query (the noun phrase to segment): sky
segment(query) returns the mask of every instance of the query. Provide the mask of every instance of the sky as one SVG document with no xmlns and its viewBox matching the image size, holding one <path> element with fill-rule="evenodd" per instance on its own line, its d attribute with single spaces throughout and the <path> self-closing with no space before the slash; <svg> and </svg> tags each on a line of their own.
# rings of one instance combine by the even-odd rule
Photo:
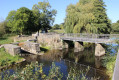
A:
<svg viewBox="0 0 119 80">
<path fill-rule="evenodd" d="M 5 20 L 5 19 L 10 11 L 12 10 L 16 10 L 20 8 L 21 7 L 26 7 L 30 9 L 32 9 L 32 7 L 33 5 L 38 3 L 39 2 L 44 1 L 42 0 L 0 0 L 0 20 Z M 54 24 L 58 24 L 63 23 L 66 16 L 66 9 L 69 4 L 75 4 L 80 0 L 48 0 L 50 4 L 52 7 L 52 9 L 56 9 L 57 11 L 57 13 Z M 107 12 L 107 14 L 109 18 L 112 22 L 113 23 L 115 23 L 118 19 L 119 21 L 119 0 L 104 0 L 105 3 L 107 7 L 106 6 Z"/>
</svg>

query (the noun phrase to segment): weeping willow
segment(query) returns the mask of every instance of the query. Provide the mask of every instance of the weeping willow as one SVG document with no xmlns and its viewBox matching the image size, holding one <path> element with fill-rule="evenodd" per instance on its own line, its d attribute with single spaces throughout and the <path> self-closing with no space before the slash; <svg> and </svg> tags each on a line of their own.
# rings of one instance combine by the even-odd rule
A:
<svg viewBox="0 0 119 80">
<path fill-rule="evenodd" d="M 97 19 L 99 18 L 95 15 L 94 11 L 95 12 L 97 8 L 95 8 L 96 6 L 94 5 L 96 1 L 94 0 L 81 0 L 75 5 L 70 4 L 67 8 L 66 12 L 67 12 L 64 24 L 64 28 L 67 33 L 99 33 L 99 29 L 102 28 L 103 28 L 104 25 L 108 26 L 107 25 L 107 24 L 102 25 L 99 24 L 101 24 L 105 22 L 107 21 L 99 22 L 101 21 Z M 96 19 L 97 21 L 95 24 Z M 103 6 L 104 5 L 100 6 L 103 7 Z M 99 17 L 101 15 L 100 13 Z M 97 26 L 99 25 L 100 25 L 101 26 Z M 100 0 L 96 0 L 98 1 Z M 97 12 L 96 14 L 98 14 Z"/>
</svg>

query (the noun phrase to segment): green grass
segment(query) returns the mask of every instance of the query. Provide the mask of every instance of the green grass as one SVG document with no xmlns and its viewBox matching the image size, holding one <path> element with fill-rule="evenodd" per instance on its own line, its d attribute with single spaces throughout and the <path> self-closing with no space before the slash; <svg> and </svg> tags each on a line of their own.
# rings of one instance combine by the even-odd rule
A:
<svg viewBox="0 0 119 80">
<path fill-rule="evenodd" d="M 46 46 L 44 47 L 40 47 L 40 50 L 45 52 L 51 49 L 50 47 Z"/>
<path fill-rule="evenodd" d="M 14 38 L 15 34 L 6 34 L 2 37 L 0 37 L 0 44 L 7 44 L 12 43 Z"/>
<path fill-rule="evenodd" d="M 24 58 L 19 57 L 18 55 L 14 56 L 11 55 L 4 51 L 6 50 L 3 48 L 1 48 L 0 51 L 0 66 L 6 66 L 14 63 Z"/>
<path fill-rule="evenodd" d="M 15 41 L 20 43 L 21 42 L 25 42 L 27 40 L 22 40 L 20 41 Z M 30 41 L 33 42 L 35 41 Z"/>
<path fill-rule="evenodd" d="M 111 78 L 112 78 L 115 64 L 117 55 L 113 56 L 109 56 L 111 55 L 104 57 L 103 62 L 102 60 L 103 64 L 103 67 L 104 65 L 107 69 L 107 72 L 106 72 L 110 77 Z"/>
<path fill-rule="evenodd" d="M 58 29 L 60 30 L 50 30 L 47 32 L 51 32 L 60 33 L 64 33 L 66 32 L 62 29 Z"/>
</svg>

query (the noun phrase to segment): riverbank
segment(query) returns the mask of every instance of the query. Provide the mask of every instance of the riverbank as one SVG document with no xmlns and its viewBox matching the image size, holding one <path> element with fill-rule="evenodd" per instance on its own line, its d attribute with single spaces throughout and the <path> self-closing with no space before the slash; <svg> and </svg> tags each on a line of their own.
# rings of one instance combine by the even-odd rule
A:
<svg viewBox="0 0 119 80">
<path fill-rule="evenodd" d="M 106 73 L 107 74 L 109 75 L 110 79 L 112 79 L 113 74 L 116 60 L 117 55 L 111 56 L 113 55 L 107 55 L 109 56 L 105 56 L 102 62 L 103 62 L 103 66 L 105 66 L 107 70 Z"/>
<path fill-rule="evenodd" d="M 72 54 L 68 52 L 67 54 L 67 51 L 60 50 L 60 51 L 56 53 L 58 55 L 54 55 L 55 53 L 55 51 L 51 51 L 52 54 L 51 55 L 46 53 L 44 52 L 46 52 L 53 49 L 57 49 L 57 47 L 58 45 L 59 47 L 58 48 L 62 48 L 59 46 L 61 46 L 63 45 L 59 45 L 61 41 L 60 42 L 60 38 L 55 38 L 56 36 L 53 38 L 51 38 L 51 36 L 49 35 L 42 36 L 45 37 L 43 42 L 40 39 L 38 40 L 42 42 L 40 44 L 40 49 L 42 53 L 43 51 L 43 55 L 41 56 L 42 55 L 36 56 L 38 55 L 32 55 L 31 58 L 27 56 L 26 57 L 28 58 L 28 62 L 40 60 L 38 61 L 42 60 L 40 61 L 44 60 L 43 61 L 46 59 L 48 61 L 52 61 L 52 59 L 54 59 L 54 57 L 57 57 L 56 60 L 56 61 L 60 61 L 59 57 L 67 59 L 68 56 L 69 60 L 76 62 L 74 63 L 79 63 L 88 64 L 89 67 L 90 65 L 94 67 L 96 66 L 100 67 L 101 65 L 100 60 L 97 59 L 99 58 L 95 58 L 94 53 L 93 51 L 91 52 L 88 51 L 90 50 L 94 50 L 94 46 L 96 46 L 89 43 L 84 43 L 84 47 L 88 49 L 86 52 L 82 51 L 80 51 L 74 54 L 74 53 L 74 50 L 71 51 L 73 54 Z M 108 65 L 107 63 L 106 67 L 108 70 L 109 71 L 110 69 L 108 69 L 110 65 L 111 66 L 112 63 L 108 62 Z M 11 61 L 10 65 L 11 64 L 15 63 L 15 60 L 13 63 Z M 113 74 L 110 73 L 106 73 L 111 75 Z M 113 68 L 111 68 L 111 72 L 112 70 L 113 72 Z M 37 58 L 40 56 L 40 59 Z M 89 47 L 92 46 L 92 48 Z M 88 52 L 87 53 L 87 54 L 84 53 Z M 45 57 L 42 56 L 47 56 Z M 9 60 L 4 60 L 7 61 Z M 41 38 L 41 39 L 43 38 L 39 37 Z M 48 39 L 50 38 L 52 39 Z M 54 62 L 55 60 L 53 60 Z M 48 63 L 47 61 L 46 63 Z"/>
<path fill-rule="evenodd" d="M 9 66 L 13 64 L 19 63 L 25 60 L 25 59 L 19 56 L 20 55 L 13 56 L 9 54 L 7 52 L 6 53 L 4 48 L 1 48 L 0 51 L 0 69 L 5 68 L 7 66 Z"/>
<path fill-rule="evenodd" d="M 16 34 L 6 34 L 2 37 L 0 37 L 0 45 L 4 44 L 8 44 L 13 42 L 14 40 L 14 36 L 15 38 Z"/>
</svg>

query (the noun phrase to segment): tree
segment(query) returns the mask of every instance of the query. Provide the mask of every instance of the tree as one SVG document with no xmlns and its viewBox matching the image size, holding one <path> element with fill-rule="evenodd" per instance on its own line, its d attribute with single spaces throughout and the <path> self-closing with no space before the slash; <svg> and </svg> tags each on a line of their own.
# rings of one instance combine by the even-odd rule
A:
<svg viewBox="0 0 119 80">
<path fill-rule="evenodd" d="M 119 19 L 117 22 L 112 24 L 111 29 L 112 27 L 112 32 L 110 33 L 114 33 L 118 34 L 119 32 Z"/>
<path fill-rule="evenodd" d="M 73 33 L 74 26 L 75 26 L 78 20 L 77 20 L 76 16 L 76 12 L 77 12 L 75 8 L 75 5 L 70 4 L 67 8 L 66 13 L 67 11 L 67 15 L 65 19 L 65 23 L 64 26 L 65 24 L 64 28 L 67 33 Z"/>
<path fill-rule="evenodd" d="M 67 7 L 67 15 L 65 20 L 65 24 L 63 25 L 65 25 L 65 29 L 67 33 L 79 33 L 84 32 L 88 33 L 86 32 L 90 33 L 92 28 L 91 26 L 91 22 L 94 18 L 93 13 L 92 15 L 93 5 L 93 0 L 80 0 L 79 3 L 75 4 L 77 5 L 72 5 L 72 4 Z"/>
<path fill-rule="evenodd" d="M 36 23 L 40 28 L 39 29 L 45 30 L 47 33 L 47 30 L 51 28 L 51 26 L 53 23 L 57 12 L 55 11 L 57 10 L 51 9 L 50 3 L 49 5 L 49 2 L 45 1 L 41 2 L 38 2 L 38 4 L 33 5 L 32 10 L 33 12 L 37 12 L 37 15 L 36 16 L 38 17 Z M 38 13 L 39 13 L 39 14 L 38 15 Z"/>
<path fill-rule="evenodd" d="M 0 22 L 0 37 L 2 37 L 5 33 L 5 23 L 4 22 Z"/>
<path fill-rule="evenodd" d="M 61 29 L 60 26 L 61 25 L 55 24 L 53 27 L 53 29 Z"/>
<path fill-rule="evenodd" d="M 7 26 L 8 26 L 7 29 L 8 31 L 12 31 L 13 33 L 14 29 L 15 28 L 11 28 L 14 26 L 15 21 L 14 21 L 16 13 L 15 9 L 14 11 L 13 9 L 12 12 L 11 10 L 6 18 Z"/>
<path fill-rule="evenodd" d="M 64 23 L 61 23 L 60 26 L 60 27 L 63 31 L 64 27 Z"/>
<path fill-rule="evenodd" d="M 34 20 L 35 18 L 32 11 L 25 7 L 22 7 L 16 11 L 11 11 L 7 17 L 6 20 L 9 27 L 10 27 L 12 32 L 16 32 L 22 34 L 20 35 L 25 34 L 30 34 L 31 32 L 35 32 L 36 30 L 36 26 L 34 26 Z"/>
<path fill-rule="evenodd" d="M 105 10 L 106 5 L 104 4 L 103 0 L 95 0 L 94 3 L 94 9 L 93 13 L 95 17 L 93 24 L 96 28 L 97 27 L 98 32 L 96 33 L 110 33 L 111 31 L 111 25 L 106 13 L 106 8 Z"/>
<path fill-rule="evenodd" d="M 66 12 L 67 10 L 67 14 L 65 20 L 64 28 L 67 33 L 100 33 L 98 34 L 103 33 L 109 33 L 110 31 L 110 22 L 107 16 L 105 10 L 106 12 L 105 6 L 103 0 L 80 0 L 76 5 L 72 5 L 72 4 L 68 6 Z"/>
<path fill-rule="evenodd" d="M 32 11 L 35 18 L 34 23 L 35 27 L 36 26 L 38 34 L 39 36 L 39 31 L 41 28 L 40 15 L 40 13 L 38 9 L 37 10 L 37 5 L 35 5 L 32 7 Z"/>
</svg>

